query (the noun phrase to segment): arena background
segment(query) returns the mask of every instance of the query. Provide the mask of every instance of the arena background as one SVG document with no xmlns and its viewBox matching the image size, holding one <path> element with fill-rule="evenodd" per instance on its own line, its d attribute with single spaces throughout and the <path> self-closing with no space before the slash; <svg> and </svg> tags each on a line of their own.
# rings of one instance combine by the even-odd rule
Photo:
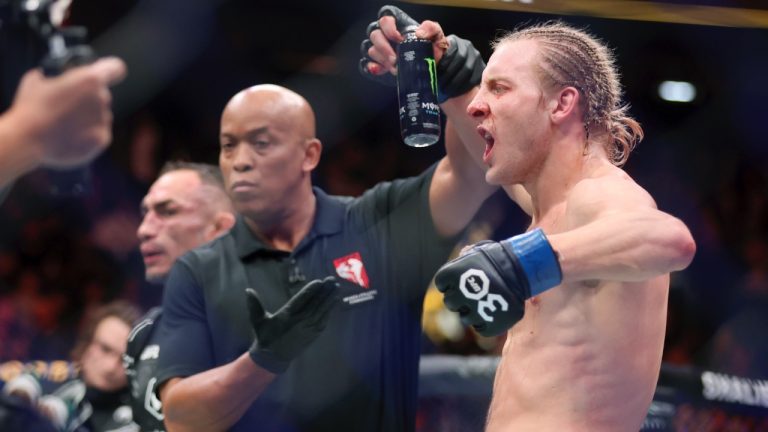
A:
<svg viewBox="0 0 768 432">
<path fill-rule="evenodd" d="M 132 299 L 146 308 L 160 301 L 160 289 L 145 283 L 135 232 L 140 219 L 139 202 L 164 161 L 179 158 L 217 163 L 218 114 L 230 96 L 246 86 L 268 82 L 282 84 L 306 96 L 317 112 L 319 136 L 326 148 L 315 181 L 332 193 L 357 195 L 376 182 L 419 172 L 443 153 L 439 145 L 426 149 L 407 148 L 398 137 L 395 90 L 364 79 L 358 73 L 359 46 L 367 24 L 374 19 L 381 2 L 301 1 L 259 2 L 243 0 L 74 0 L 69 23 L 88 27 L 93 47 L 101 54 L 116 54 L 128 61 L 129 77 L 115 89 L 115 142 L 93 165 L 94 194 L 78 199 L 55 199 L 47 194 L 43 176 L 34 173 L 19 180 L 0 211 L 0 362 L 66 359 L 83 315 L 98 304 L 117 298 Z M 615 49 L 632 114 L 642 123 L 647 136 L 630 158 L 626 170 L 655 197 L 660 208 L 685 220 L 697 241 L 698 251 L 690 268 L 673 275 L 664 361 L 671 388 L 690 395 L 699 426 L 675 430 L 732 430 L 724 424 L 738 417 L 747 430 L 768 430 L 767 421 L 747 423 L 746 417 L 766 418 L 765 409 L 741 413 L 735 404 L 710 405 L 711 412 L 700 414 L 703 382 L 698 371 L 709 370 L 750 379 L 723 386 L 751 394 L 753 408 L 768 405 L 768 324 L 768 142 L 764 129 L 768 119 L 768 3 L 761 1 L 646 1 L 469 0 L 414 3 L 393 2 L 417 19 L 438 20 L 446 31 L 472 40 L 487 60 L 490 41 L 501 29 L 511 29 L 523 23 L 557 18 L 589 29 Z M 460 331 L 430 302 L 424 355 L 458 355 L 444 358 L 455 370 L 476 365 L 468 355 L 497 355 L 501 340 L 481 340 L 469 332 Z M 472 234 L 500 239 L 523 231 L 527 219 L 502 196 L 495 196 L 480 212 Z M 463 384 L 478 400 L 455 403 L 479 416 L 467 420 L 481 425 L 494 363 L 482 356 L 476 382 Z M 691 103 L 667 103 L 658 96 L 658 84 L 664 80 L 685 81 L 695 84 L 697 95 Z M 446 399 L 425 405 L 422 430 L 451 430 L 461 423 L 447 421 Z M 434 397 L 433 387 L 422 385 L 425 398 Z M 448 426 L 435 429 L 437 414 Z M 680 407 L 680 396 L 671 403 Z"/>
</svg>

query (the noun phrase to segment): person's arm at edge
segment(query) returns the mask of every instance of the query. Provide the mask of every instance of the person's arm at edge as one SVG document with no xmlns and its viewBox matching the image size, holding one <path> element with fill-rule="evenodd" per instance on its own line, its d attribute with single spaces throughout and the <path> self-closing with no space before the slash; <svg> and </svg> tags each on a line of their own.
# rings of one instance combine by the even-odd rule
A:
<svg viewBox="0 0 768 432">
<path fill-rule="evenodd" d="M 39 166 L 40 161 L 43 157 L 40 153 L 39 148 L 26 142 L 26 136 L 18 123 L 13 116 L 11 112 L 7 112 L 0 116 L 0 188 L 8 186 L 16 179 Z"/>
<path fill-rule="evenodd" d="M 111 140 L 112 113 L 110 108 L 111 98 L 108 87 L 119 82 L 126 76 L 126 67 L 122 60 L 112 57 L 105 57 L 91 64 L 72 69 L 57 77 L 47 78 L 37 69 L 28 72 L 22 77 L 11 107 L 0 116 L 0 188 L 7 186 L 15 179 L 40 166 L 73 166 L 87 163 L 107 147 Z"/>
<path fill-rule="evenodd" d="M 231 363 L 185 378 L 173 378 L 164 383 L 160 389 L 160 397 L 163 404 L 165 426 L 169 432 L 205 431 L 224 431 L 236 423 L 270 383 L 275 379 L 276 375 L 256 365 L 246 352 Z"/>
</svg>

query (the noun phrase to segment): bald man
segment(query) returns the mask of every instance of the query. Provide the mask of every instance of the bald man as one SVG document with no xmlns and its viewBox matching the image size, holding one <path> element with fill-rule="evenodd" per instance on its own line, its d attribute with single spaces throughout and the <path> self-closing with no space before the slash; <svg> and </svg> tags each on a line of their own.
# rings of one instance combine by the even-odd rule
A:
<svg viewBox="0 0 768 432">
<path fill-rule="evenodd" d="M 158 284 L 163 283 L 176 259 L 189 250 L 214 239 L 229 231 L 235 221 L 233 206 L 225 190 L 219 167 L 207 164 L 183 162 L 169 162 L 164 165 L 158 178 L 152 185 L 141 203 L 142 221 L 137 231 L 147 281 Z M 157 328 L 161 319 L 161 308 L 154 308 L 132 330 L 128 339 L 128 346 L 123 361 L 130 383 L 133 418 L 143 431 L 153 431 L 164 430 L 162 408 L 159 400 L 155 394 L 157 360 L 160 353 Z"/>
<path fill-rule="evenodd" d="M 445 135 L 447 156 L 417 177 L 379 184 L 358 198 L 330 196 L 312 186 L 311 175 L 320 160 L 322 145 L 315 135 L 315 114 L 305 99 L 287 88 L 263 84 L 241 91 L 228 102 L 221 118 L 220 163 L 227 190 L 240 216 L 231 233 L 178 259 L 166 284 L 161 340 L 162 351 L 158 376 L 167 430 L 332 431 L 413 431 L 415 426 L 421 309 L 425 290 L 434 272 L 447 258 L 456 238 L 494 189 L 485 184 L 482 169 L 468 157 L 453 125 L 472 124 L 464 112 L 473 92 L 452 97 L 442 105 L 449 118 Z M 327 280 L 333 275 L 339 286 Z"/>
</svg>

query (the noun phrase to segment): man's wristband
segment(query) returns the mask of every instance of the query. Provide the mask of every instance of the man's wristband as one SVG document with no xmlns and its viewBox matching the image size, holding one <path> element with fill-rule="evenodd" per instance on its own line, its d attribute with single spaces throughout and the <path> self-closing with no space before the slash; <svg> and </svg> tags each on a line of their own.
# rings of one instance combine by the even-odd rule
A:
<svg viewBox="0 0 768 432">
<path fill-rule="evenodd" d="M 505 247 L 510 249 L 517 258 L 529 282 L 531 296 L 537 295 L 560 284 L 562 280 L 562 273 L 557 255 L 540 227 L 527 233 L 515 236 L 501 242 Z"/>
</svg>

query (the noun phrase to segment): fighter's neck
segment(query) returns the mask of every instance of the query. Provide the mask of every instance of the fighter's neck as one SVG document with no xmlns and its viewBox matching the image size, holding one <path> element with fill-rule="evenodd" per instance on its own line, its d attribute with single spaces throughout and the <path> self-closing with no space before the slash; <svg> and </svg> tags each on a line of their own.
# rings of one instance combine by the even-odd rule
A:
<svg viewBox="0 0 768 432">
<path fill-rule="evenodd" d="M 597 171 L 604 167 L 607 162 L 607 157 L 602 145 L 592 142 L 586 148 L 582 140 L 582 144 L 574 143 L 570 147 L 558 146 L 552 147 L 562 151 L 553 151 L 544 163 L 537 175 L 524 185 L 531 197 L 534 221 L 543 218 L 548 212 L 564 203 L 568 196 L 571 189 L 582 180 L 593 177 Z"/>
</svg>

